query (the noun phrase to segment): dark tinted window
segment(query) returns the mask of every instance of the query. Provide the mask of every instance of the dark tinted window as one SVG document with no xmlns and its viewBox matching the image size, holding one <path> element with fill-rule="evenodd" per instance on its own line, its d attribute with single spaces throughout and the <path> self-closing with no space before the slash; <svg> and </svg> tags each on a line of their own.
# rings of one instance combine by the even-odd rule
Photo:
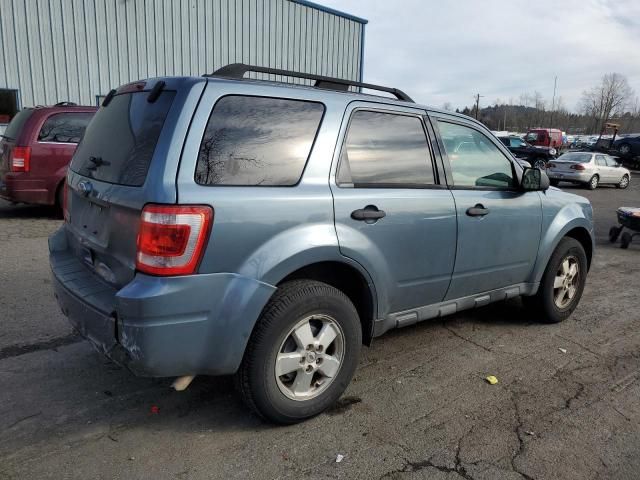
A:
<svg viewBox="0 0 640 480">
<path fill-rule="evenodd" d="M 93 115 L 92 113 L 60 113 L 52 115 L 46 119 L 38 135 L 38 141 L 43 142 L 54 142 L 77 143 L 81 140 L 87 126 Z"/>
<path fill-rule="evenodd" d="M 498 137 L 499 139 L 504 145 L 509 146 L 510 146 L 510 141 L 509 137 Z"/>
<path fill-rule="evenodd" d="M 3 136 L 7 137 L 12 140 L 16 140 L 20 134 L 23 127 L 27 121 L 31 116 L 33 112 L 33 109 L 23 109 L 16 115 L 11 120 L 3 134 Z"/>
<path fill-rule="evenodd" d="M 237 96 L 227 96 L 217 102 L 209 119 L 200 148 L 195 177 L 197 183 L 207 185 L 288 186 L 297 184 L 302 174 L 324 112 L 324 107 L 319 103 L 263 97 Z"/>
<path fill-rule="evenodd" d="M 421 185 L 435 183 L 430 153 L 425 132 L 420 117 L 369 111 L 356 111 L 352 116 L 342 152 L 338 176 L 338 183 L 359 186 L 392 185 Z"/>
<path fill-rule="evenodd" d="M 474 187 L 486 187 L 507 188 L 515 186 L 511 162 L 507 158 L 489 138 L 475 129 L 460 125 L 446 122 L 439 122 L 439 128 L 452 171 L 455 186 Z"/>
<path fill-rule="evenodd" d="M 163 91 L 154 103 L 147 102 L 148 92 L 138 92 L 116 95 L 106 107 L 100 108 L 87 128 L 85 134 L 74 155 L 70 169 L 80 174 L 106 182 L 132 186 L 139 186 L 143 184 L 164 122 L 175 95 L 174 91 Z"/>
</svg>

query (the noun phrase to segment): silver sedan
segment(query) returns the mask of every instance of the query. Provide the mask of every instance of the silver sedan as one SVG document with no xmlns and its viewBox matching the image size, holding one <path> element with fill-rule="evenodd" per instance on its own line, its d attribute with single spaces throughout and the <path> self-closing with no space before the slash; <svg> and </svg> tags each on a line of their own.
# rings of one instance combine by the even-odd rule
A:
<svg viewBox="0 0 640 480">
<path fill-rule="evenodd" d="M 560 181 L 582 184 L 593 190 L 597 188 L 599 184 L 611 184 L 623 189 L 629 186 L 631 175 L 630 171 L 622 166 L 614 157 L 606 154 L 590 152 L 568 152 L 547 164 L 547 173 L 553 186 L 557 186 Z"/>
</svg>

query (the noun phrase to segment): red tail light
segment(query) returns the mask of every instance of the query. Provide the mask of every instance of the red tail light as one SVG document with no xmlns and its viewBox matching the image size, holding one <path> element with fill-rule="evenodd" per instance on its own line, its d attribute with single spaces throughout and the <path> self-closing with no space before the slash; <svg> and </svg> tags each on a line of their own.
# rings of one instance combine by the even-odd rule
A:
<svg viewBox="0 0 640 480">
<path fill-rule="evenodd" d="M 212 208 L 207 206 L 148 205 L 143 208 L 139 234 L 137 240 L 137 248 L 136 267 L 139 271 L 156 275 L 180 275 L 191 274 L 195 272 L 204 252 L 211 229 L 214 213 Z"/>
<path fill-rule="evenodd" d="M 581 171 L 586 169 L 584 165 L 580 164 L 575 164 L 570 166 L 570 169 L 578 170 Z"/>
<path fill-rule="evenodd" d="M 14 147 L 11 152 L 10 167 L 11 172 L 28 172 L 30 169 L 30 163 L 31 147 Z"/>
</svg>

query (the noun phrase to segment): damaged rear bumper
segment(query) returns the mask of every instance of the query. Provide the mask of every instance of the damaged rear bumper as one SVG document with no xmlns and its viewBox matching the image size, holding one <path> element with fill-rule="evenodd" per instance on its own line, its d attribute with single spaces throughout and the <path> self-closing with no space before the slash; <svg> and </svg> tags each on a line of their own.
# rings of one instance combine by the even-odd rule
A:
<svg viewBox="0 0 640 480">
<path fill-rule="evenodd" d="M 254 324 L 276 287 L 249 278 L 227 273 L 203 274 L 175 277 L 155 277 L 138 273 L 130 283 L 120 289 L 107 284 L 67 248 L 66 235 L 62 226 L 49 240 L 50 257 L 55 295 L 62 310 L 76 330 L 87 339 L 102 353 L 139 376 L 163 377 L 202 374 L 217 375 L 234 373 L 238 368 Z"/>
</svg>

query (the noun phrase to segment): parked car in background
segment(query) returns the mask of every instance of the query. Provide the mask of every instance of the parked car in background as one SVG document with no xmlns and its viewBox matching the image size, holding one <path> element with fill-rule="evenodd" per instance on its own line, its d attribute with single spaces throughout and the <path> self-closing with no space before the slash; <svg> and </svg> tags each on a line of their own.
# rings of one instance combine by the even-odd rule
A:
<svg viewBox="0 0 640 480">
<path fill-rule="evenodd" d="M 530 144 L 536 146 L 540 146 L 554 148 L 558 150 L 562 148 L 563 144 L 562 132 L 558 129 L 544 128 L 529 129 L 524 139 Z"/>
<path fill-rule="evenodd" d="M 627 188 L 630 182 L 631 174 L 629 170 L 625 168 L 613 157 L 607 154 L 590 152 L 569 152 L 562 155 L 547 165 L 547 172 L 552 184 L 556 187 L 560 181 L 582 184 L 593 190 L 601 184 L 612 184 L 622 189 Z"/>
<path fill-rule="evenodd" d="M 523 168 L 485 126 L 467 116 L 418 105 L 400 90 L 307 74 L 232 64 L 206 77 L 152 78 L 110 91 L 77 149 L 67 175 L 67 199 L 64 225 L 49 238 L 50 261 L 57 302 L 74 327 L 103 353 L 140 376 L 176 376 L 175 389 L 184 389 L 195 375 L 236 375 L 237 385 L 247 405 L 262 416 L 278 423 L 294 423 L 318 414 L 333 405 L 347 387 L 357 367 L 361 345 L 391 329 L 521 295 L 538 320 L 551 323 L 566 320 L 578 305 L 586 280 L 594 245 L 592 207 L 587 199 L 549 187 L 549 179 L 541 169 Z M 314 80 L 323 88 L 243 78 L 243 74 L 255 72 Z M 391 92 L 397 99 L 345 91 L 350 86 Z"/>
<path fill-rule="evenodd" d="M 518 136 L 512 135 L 514 136 L 501 136 L 497 138 L 512 152 L 517 159 L 525 160 L 532 166 L 536 168 L 545 169 L 548 161 L 554 159 L 557 153 L 556 148 L 534 146 L 529 144 Z"/>
<path fill-rule="evenodd" d="M 616 139 L 613 143 L 612 148 L 620 152 L 621 155 L 626 156 L 640 156 L 640 135 L 634 135 L 632 136 L 627 136 L 620 138 Z"/>
<path fill-rule="evenodd" d="M 15 115 L 0 138 L 0 197 L 13 202 L 62 206 L 63 185 L 68 165 L 85 130 L 98 107 L 80 106 L 64 102 L 53 106 L 26 108 Z"/>
</svg>

